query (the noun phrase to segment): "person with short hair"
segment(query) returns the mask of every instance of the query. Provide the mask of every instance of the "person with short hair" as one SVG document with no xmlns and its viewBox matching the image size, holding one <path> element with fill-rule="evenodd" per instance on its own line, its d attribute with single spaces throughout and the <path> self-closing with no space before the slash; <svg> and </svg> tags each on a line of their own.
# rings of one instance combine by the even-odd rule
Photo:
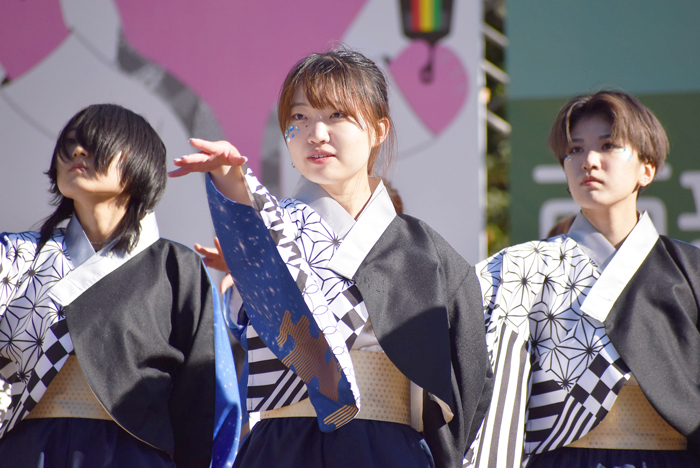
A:
<svg viewBox="0 0 700 468">
<path fill-rule="evenodd" d="M 474 466 L 545 467 L 700 467 L 696 451 L 700 437 L 700 372 L 700 333 L 698 329 L 700 282 L 700 251 L 696 247 L 658 234 L 647 212 L 637 212 L 637 197 L 663 166 L 669 147 L 664 129 L 652 112 L 631 95 L 618 91 L 601 91 L 572 98 L 562 107 L 552 127 L 548 144 L 564 168 L 570 193 L 581 209 L 566 234 L 507 248 L 476 266 L 483 293 L 489 347 L 497 381 L 492 402 L 478 442 Z"/>
<path fill-rule="evenodd" d="M 56 210 L 44 222 L 39 232 L 3 233 L 0 237 L 0 375 L 11 384 L 12 400 L 0 427 L 0 465 L 15 468 L 43 468 L 69 466 L 73 468 L 123 467 L 128 468 L 203 468 L 221 466 L 234 458 L 238 426 L 236 377 L 227 335 L 214 327 L 222 318 L 205 268 L 195 251 L 160 237 L 153 210 L 163 193 L 167 181 L 166 150 L 158 135 L 144 118 L 118 105 L 101 104 L 88 106 L 72 117 L 59 135 L 48 172 Z"/>
</svg>

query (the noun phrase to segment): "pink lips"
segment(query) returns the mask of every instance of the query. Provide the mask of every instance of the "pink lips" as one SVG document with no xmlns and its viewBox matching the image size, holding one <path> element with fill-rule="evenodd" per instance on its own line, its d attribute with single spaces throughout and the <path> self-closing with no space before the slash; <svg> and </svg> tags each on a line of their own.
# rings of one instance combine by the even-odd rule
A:
<svg viewBox="0 0 700 468">
<path fill-rule="evenodd" d="M 591 185 L 594 183 L 600 183 L 602 182 L 598 179 L 592 176 L 587 176 L 582 180 L 581 185 Z"/>
<path fill-rule="evenodd" d="M 87 166 L 83 164 L 75 164 L 70 168 L 70 172 L 77 171 L 87 171 Z"/>
<path fill-rule="evenodd" d="M 306 159 L 311 162 L 317 164 L 321 164 L 331 160 L 335 156 L 329 152 L 325 151 L 320 151 L 316 150 Z"/>
</svg>

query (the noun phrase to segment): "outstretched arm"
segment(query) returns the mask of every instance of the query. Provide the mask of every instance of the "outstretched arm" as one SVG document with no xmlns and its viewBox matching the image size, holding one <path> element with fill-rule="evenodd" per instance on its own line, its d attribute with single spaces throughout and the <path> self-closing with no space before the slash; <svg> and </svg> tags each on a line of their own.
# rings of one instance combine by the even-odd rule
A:
<svg viewBox="0 0 700 468">
<path fill-rule="evenodd" d="M 174 164 L 179 168 L 167 174 L 171 177 L 180 177 L 193 172 L 209 172 L 216 188 L 227 198 L 233 201 L 250 206 L 251 203 L 241 167 L 248 159 L 241 155 L 235 147 L 226 141 L 212 142 L 205 140 L 193 138 L 188 141 L 192 146 L 200 151 L 174 160 Z"/>
</svg>

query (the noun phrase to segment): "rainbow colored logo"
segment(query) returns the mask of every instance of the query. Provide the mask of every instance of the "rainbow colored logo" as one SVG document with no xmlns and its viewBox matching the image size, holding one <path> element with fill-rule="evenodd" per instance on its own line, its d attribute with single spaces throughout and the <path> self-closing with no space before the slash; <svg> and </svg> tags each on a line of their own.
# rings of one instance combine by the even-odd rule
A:
<svg viewBox="0 0 700 468">
<path fill-rule="evenodd" d="M 404 34 L 411 39 L 421 39 L 425 40 L 431 44 L 435 44 L 438 40 L 445 36 L 449 33 L 452 14 L 452 0 L 401 0 L 401 9 Z"/>
<path fill-rule="evenodd" d="M 453 0 L 400 0 L 402 22 L 404 34 L 411 39 L 420 39 L 426 41 L 431 46 L 427 65 L 420 71 L 421 79 L 425 83 L 433 82 L 433 72 L 434 50 L 435 44 L 450 33 L 452 14 Z"/>
<path fill-rule="evenodd" d="M 444 29 L 445 20 L 442 7 L 443 0 L 411 0 L 410 5 L 410 27 L 413 32 L 422 33 L 427 33 L 439 31 Z"/>
</svg>

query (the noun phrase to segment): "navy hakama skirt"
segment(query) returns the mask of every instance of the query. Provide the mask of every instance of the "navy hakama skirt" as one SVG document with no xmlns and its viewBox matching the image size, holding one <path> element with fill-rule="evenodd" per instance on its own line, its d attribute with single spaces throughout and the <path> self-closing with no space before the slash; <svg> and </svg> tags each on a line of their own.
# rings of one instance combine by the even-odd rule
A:
<svg viewBox="0 0 700 468">
<path fill-rule="evenodd" d="M 175 464 L 166 453 L 138 440 L 119 427 L 115 422 L 105 420 L 74 418 L 47 418 L 22 420 L 0 440 L 0 468 L 176 468 Z"/>
<path fill-rule="evenodd" d="M 564 447 L 553 451 L 531 456 L 528 468 L 559 468 L 563 467 L 570 468 L 700 468 L 700 461 L 691 451 L 677 450 L 629 450 L 607 449 L 571 448 Z"/>
<path fill-rule="evenodd" d="M 289 468 L 312 467 L 337 468 L 434 468 L 433 460 L 427 445 L 419 433 L 408 425 L 370 420 L 353 420 L 337 430 L 328 433 L 320 432 L 316 418 L 276 418 L 264 419 L 255 425 L 244 441 L 234 464 L 234 468 Z"/>
</svg>

